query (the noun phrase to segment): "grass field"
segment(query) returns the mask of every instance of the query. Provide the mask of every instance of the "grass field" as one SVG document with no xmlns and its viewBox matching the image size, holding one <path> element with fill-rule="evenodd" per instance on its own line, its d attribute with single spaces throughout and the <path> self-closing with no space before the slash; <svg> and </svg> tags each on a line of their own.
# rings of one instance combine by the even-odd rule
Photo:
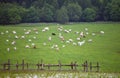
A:
<svg viewBox="0 0 120 78">
<path fill-rule="evenodd" d="M 25 24 L 12 25 L 0 26 L 0 64 L 8 60 L 6 59 L 11 59 L 12 61 L 12 63 L 16 63 L 17 59 L 19 62 L 23 59 L 25 59 L 26 62 L 31 63 L 36 63 L 42 59 L 44 60 L 44 63 L 50 63 L 54 64 L 58 63 L 58 60 L 61 60 L 62 63 L 69 63 L 72 61 L 77 61 L 78 64 L 82 64 L 83 62 L 87 60 L 95 63 L 98 62 L 99 62 L 101 67 L 100 70 L 102 72 L 112 72 L 119 73 L 120 71 L 120 27 L 120 23 L 110 23 L 102 22 L 104 23 L 97 22 L 99 23 L 76 23 L 64 25 L 58 25 L 54 23 L 50 23 L 46 24 L 45 23 Z M 60 33 L 64 36 L 65 40 L 72 39 L 75 43 L 79 42 L 75 39 L 80 36 L 78 35 L 80 34 L 75 34 L 75 31 L 81 32 L 81 31 L 90 33 L 87 36 L 86 34 L 86 38 L 83 38 L 79 41 L 81 41 L 85 40 L 85 44 L 81 46 L 75 45 L 74 46 L 71 41 L 71 43 L 62 42 L 58 37 L 59 33 Z M 64 31 L 58 31 L 58 26 L 63 26 L 63 30 L 66 29 L 68 30 L 71 29 L 73 30 L 69 33 L 65 33 Z M 51 47 L 53 44 L 57 44 L 59 48 L 59 51 L 55 51 L 57 50 L 51 48 Z M 36 49 L 32 48 L 33 47 L 27 48 L 25 48 L 26 45 L 30 45 L 30 47 L 33 42 L 36 46 Z M 49 31 L 42 32 L 42 29 L 45 27 L 49 27 Z M 26 30 L 27 31 L 31 29 L 31 33 L 26 35 L 25 34 Z M 11 45 L 12 40 L 13 41 L 17 41 L 15 45 Z M 52 39 L 50 42 L 48 39 L 48 38 L 50 35 Z M 101 31 L 103 31 L 106 33 L 102 34 L 98 33 Z M 21 39 L 20 37 L 24 35 L 25 37 L 25 39 Z M 37 29 L 38 34 L 35 33 L 34 29 Z M 16 39 L 15 40 L 15 36 L 16 35 L 20 38 Z M 57 35 L 52 35 L 50 34 L 54 32 Z M 13 34 L 12 31 L 16 31 L 16 34 Z M 92 39 L 92 42 L 88 42 L 89 39 Z M 16 46 L 17 50 L 12 49 Z M 85 28 L 88 28 L 88 31 L 85 31 Z M 8 53 L 7 48 L 11 48 L 10 49 Z M 92 33 L 96 33 L 95 34 L 93 37 Z M 44 45 L 42 44 L 46 43 L 46 45 Z M 31 39 L 31 41 L 28 40 Z M 62 46 L 65 45 L 65 47 Z"/>
</svg>

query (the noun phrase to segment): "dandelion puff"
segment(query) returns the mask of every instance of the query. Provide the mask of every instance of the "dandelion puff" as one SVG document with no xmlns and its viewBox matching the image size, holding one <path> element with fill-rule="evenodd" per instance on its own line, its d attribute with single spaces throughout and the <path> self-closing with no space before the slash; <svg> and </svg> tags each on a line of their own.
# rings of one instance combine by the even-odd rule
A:
<svg viewBox="0 0 120 78">
<path fill-rule="evenodd" d="M 26 29 L 23 30 L 26 31 Z"/>
<path fill-rule="evenodd" d="M 15 37 L 15 39 L 18 39 L 19 38 L 16 34 Z"/>
<path fill-rule="evenodd" d="M 86 36 L 87 35 L 90 33 L 86 32 Z"/>
<path fill-rule="evenodd" d="M 2 35 L 5 33 L 1 32 L 1 36 Z"/>
<path fill-rule="evenodd" d="M 64 48 L 65 46 L 66 45 L 61 46 Z"/>
<path fill-rule="evenodd" d="M 78 38 L 75 39 L 80 40 L 79 36 Z"/>
<path fill-rule="evenodd" d="M 27 41 L 31 42 L 33 40 L 30 39 Z"/>
<path fill-rule="evenodd" d="M 26 36 L 21 36 L 22 39 L 26 38 L 24 37 Z"/>
<path fill-rule="evenodd" d="M 77 43 L 73 42 L 73 45 L 77 45 Z"/>
<path fill-rule="evenodd" d="M 16 31 L 12 31 L 14 35 L 15 33 L 16 35 Z"/>
<path fill-rule="evenodd" d="M 88 28 L 85 28 L 85 31 L 88 31 Z"/>
<path fill-rule="evenodd" d="M 9 42 L 8 38 L 6 41 L 7 42 Z"/>
<path fill-rule="evenodd" d="M 34 43 L 30 44 L 33 46 L 36 44 Z"/>
<path fill-rule="evenodd" d="M 59 51 L 59 48 L 57 46 L 56 50 Z"/>
<path fill-rule="evenodd" d="M 10 43 L 13 45 L 15 45 L 16 42 L 14 41 Z"/>
<path fill-rule="evenodd" d="M 25 48 L 30 48 L 30 46 L 28 45 L 26 45 Z"/>
<path fill-rule="evenodd" d="M 94 36 L 97 34 L 93 33 L 91 34 Z"/>
<path fill-rule="evenodd" d="M 35 39 L 36 39 L 36 37 L 32 37 Z"/>
<path fill-rule="evenodd" d="M 6 33 L 9 33 L 9 31 L 6 31 Z"/>
<path fill-rule="evenodd" d="M 10 48 L 7 48 L 8 53 L 10 50 Z"/>
<path fill-rule="evenodd" d="M 45 46 L 46 44 L 44 41 L 43 45 Z"/>
<path fill-rule="evenodd" d="M 34 32 L 37 34 L 38 34 L 38 32 Z"/>
<path fill-rule="evenodd" d="M 14 46 L 14 50 L 17 50 L 16 46 L 15 48 Z"/>
<path fill-rule="evenodd" d="M 89 39 L 88 42 L 92 42 L 92 39 Z"/>
<path fill-rule="evenodd" d="M 101 34 L 104 34 L 104 31 L 100 31 Z"/>
</svg>

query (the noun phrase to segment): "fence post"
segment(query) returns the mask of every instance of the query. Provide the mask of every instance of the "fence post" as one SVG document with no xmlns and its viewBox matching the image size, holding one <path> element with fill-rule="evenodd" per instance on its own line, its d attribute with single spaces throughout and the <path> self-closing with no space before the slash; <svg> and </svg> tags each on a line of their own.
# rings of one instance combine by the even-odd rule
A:
<svg viewBox="0 0 120 78">
<path fill-rule="evenodd" d="M 76 65 L 77 62 L 75 60 L 74 65 L 76 71 L 77 69 L 77 63 Z"/>
<path fill-rule="evenodd" d="M 60 60 L 58 61 L 59 65 L 59 70 L 61 70 L 61 61 Z"/>
<path fill-rule="evenodd" d="M 99 66 L 100 68 L 98 61 L 97 64 L 97 71 L 95 72 L 99 72 Z"/>
<path fill-rule="evenodd" d="M 85 72 L 86 66 L 85 65 L 85 61 L 83 65 L 82 63 L 83 69 L 84 73 Z"/>
<path fill-rule="evenodd" d="M 84 72 L 88 72 L 88 62 L 86 60 L 83 65 L 84 69 Z"/>
<path fill-rule="evenodd" d="M 4 68 L 6 68 L 6 64 L 3 64 L 3 70 L 7 70 Z"/>
<path fill-rule="evenodd" d="M 11 66 L 10 61 L 10 59 L 8 59 L 8 62 L 3 64 L 3 70 L 10 70 L 10 64 Z"/>
<path fill-rule="evenodd" d="M 26 63 L 27 67 L 27 71 L 29 66 L 29 65 L 30 64 Z"/>
<path fill-rule="evenodd" d="M 73 66 L 73 62 L 71 62 L 71 69 L 73 70 L 74 69 Z"/>
<path fill-rule="evenodd" d="M 37 68 L 39 71 L 39 63 L 38 61 Z"/>
<path fill-rule="evenodd" d="M 8 70 L 10 70 L 10 59 L 8 59 Z"/>
<path fill-rule="evenodd" d="M 18 61 L 17 59 L 16 70 L 18 70 Z"/>
<path fill-rule="evenodd" d="M 22 60 L 22 70 L 24 70 L 24 60 Z"/>
<path fill-rule="evenodd" d="M 43 60 L 41 58 L 41 70 L 43 70 L 44 64 L 43 65 Z"/>
<path fill-rule="evenodd" d="M 48 70 L 50 70 L 50 64 L 48 64 Z"/>
<path fill-rule="evenodd" d="M 88 62 L 86 60 L 86 72 L 88 72 Z"/>
<path fill-rule="evenodd" d="M 90 61 L 90 72 L 92 72 L 92 63 Z"/>
</svg>

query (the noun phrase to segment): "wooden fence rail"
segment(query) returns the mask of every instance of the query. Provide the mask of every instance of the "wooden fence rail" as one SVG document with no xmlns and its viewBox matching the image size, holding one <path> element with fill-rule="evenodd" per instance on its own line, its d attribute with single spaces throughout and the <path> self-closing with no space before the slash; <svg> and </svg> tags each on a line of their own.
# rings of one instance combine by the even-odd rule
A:
<svg viewBox="0 0 120 78">
<path fill-rule="evenodd" d="M 65 67 L 69 67 L 71 71 L 72 70 L 80 70 L 76 68 L 81 67 L 82 67 L 84 72 L 93 72 L 94 71 L 99 72 L 100 66 L 98 62 L 97 61 L 96 66 L 94 63 L 94 66 L 92 62 L 88 63 L 88 61 L 85 61 L 83 64 L 79 65 L 78 66 L 77 62 L 72 62 L 69 64 L 63 64 L 59 61 L 58 60 L 58 64 L 44 64 L 42 59 L 40 63 L 39 62 L 36 64 L 25 63 L 25 60 L 22 60 L 22 62 L 20 65 L 17 60 L 16 64 L 11 64 L 11 60 L 9 58 L 8 61 L 6 63 L 0 64 L 0 70 L 4 71 L 9 70 L 7 71 L 12 70 L 18 70 L 16 71 L 21 70 L 31 70 L 31 68 L 28 67 L 32 66 L 36 67 L 32 69 L 36 70 L 51 70 L 51 68 L 55 67 L 53 68 L 57 68 L 53 70 L 65 70 L 61 68 Z M 12 68 L 13 66 L 14 68 L 15 69 Z"/>
</svg>

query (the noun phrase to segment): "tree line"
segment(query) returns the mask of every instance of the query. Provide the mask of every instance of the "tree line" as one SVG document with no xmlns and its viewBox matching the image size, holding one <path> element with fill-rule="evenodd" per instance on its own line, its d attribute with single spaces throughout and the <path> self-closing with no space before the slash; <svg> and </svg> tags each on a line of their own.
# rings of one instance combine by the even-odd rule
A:
<svg viewBox="0 0 120 78">
<path fill-rule="evenodd" d="M 28 22 L 33 22 L 31 23 L 40 22 L 57 22 L 61 23 L 72 22 L 85 22 L 102 21 L 120 21 L 120 0 L 0 0 L 0 24 L 14 24 Z"/>
</svg>

